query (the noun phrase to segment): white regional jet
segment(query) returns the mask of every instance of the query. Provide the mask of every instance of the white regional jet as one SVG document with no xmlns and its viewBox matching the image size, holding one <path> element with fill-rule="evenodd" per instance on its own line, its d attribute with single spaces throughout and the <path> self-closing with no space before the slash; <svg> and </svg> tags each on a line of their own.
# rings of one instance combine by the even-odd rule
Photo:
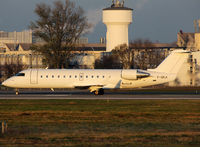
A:
<svg viewBox="0 0 200 147">
<path fill-rule="evenodd" d="M 104 90 L 107 89 L 135 88 L 156 85 L 166 83 L 175 80 L 180 69 L 183 64 L 188 58 L 189 52 L 182 50 L 175 50 L 155 69 L 142 70 L 138 69 L 134 69 L 126 70 L 122 69 L 118 70 L 104 70 L 82 69 L 75 70 L 73 69 L 30 69 L 19 72 L 19 73 L 3 82 L 2 85 L 18 89 L 21 88 L 49 88 L 53 90 L 55 88 L 73 88 L 88 89 L 96 95 L 100 95 L 104 94 Z M 15 93 L 18 94 L 18 91 Z"/>
</svg>

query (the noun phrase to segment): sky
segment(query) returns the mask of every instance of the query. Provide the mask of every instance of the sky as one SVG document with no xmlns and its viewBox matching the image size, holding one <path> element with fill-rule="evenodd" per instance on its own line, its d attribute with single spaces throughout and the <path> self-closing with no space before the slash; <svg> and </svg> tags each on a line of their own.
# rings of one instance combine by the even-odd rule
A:
<svg viewBox="0 0 200 147">
<path fill-rule="evenodd" d="M 168 43 L 173 42 L 177 40 L 177 33 L 179 30 L 183 30 L 183 32 L 194 32 L 194 27 L 193 23 L 194 19 L 200 19 L 200 0 L 125 0 L 125 6 L 134 9 L 133 14 L 133 23 L 129 27 L 129 40 L 144 39 L 148 39 L 154 42 L 158 41 L 162 43 Z M 38 19 L 34 11 L 36 4 L 43 2 L 51 5 L 54 0 L 0 0 L 0 31 L 21 31 L 27 29 L 31 21 Z M 99 37 L 105 37 L 106 33 L 106 26 L 102 22 L 102 8 L 110 7 L 112 0 L 71 0 L 84 9 L 86 15 L 89 21 L 89 22 L 93 24 L 93 28 L 91 28 L 89 33 L 84 36 L 88 38 L 90 43 L 95 43 L 99 42 Z"/>
</svg>

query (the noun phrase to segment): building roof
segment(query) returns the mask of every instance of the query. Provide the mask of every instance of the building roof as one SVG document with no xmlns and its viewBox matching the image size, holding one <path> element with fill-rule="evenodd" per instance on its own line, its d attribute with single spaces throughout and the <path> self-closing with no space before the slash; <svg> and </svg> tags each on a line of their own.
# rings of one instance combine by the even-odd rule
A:
<svg viewBox="0 0 200 147">
<path fill-rule="evenodd" d="M 72 51 L 106 51 L 106 44 L 84 44 L 83 45 L 79 45 Z M 29 51 L 32 44 L 29 44 L 25 43 L 23 44 L 6 44 L 7 48 L 11 51 L 19 51 L 19 47 L 20 48 L 24 51 Z"/>
<path fill-rule="evenodd" d="M 78 44 L 77 47 L 106 47 L 106 44 L 98 43 L 90 43 L 86 44 Z"/>
<path fill-rule="evenodd" d="M 30 50 L 30 48 L 32 44 L 24 43 L 25 44 L 20 44 L 20 45 L 24 51 L 26 51 Z"/>
<path fill-rule="evenodd" d="M 26 51 L 30 50 L 30 48 L 32 44 L 27 44 L 29 43 L 23 44 L 17 44 L 11 43 L 13 44 L 9 43 L 7 44 L 5 44 L 10 51 L 18 51 L 20 46 L 24 51 Z"/>
<path fill-rule="evenodd" d="M 106 51 L 106 47 L 78 47 L 76 48 L 74 48 L 76 49 L 72 51 Z"/>
<path fill-rule="evenodd" d="M 106 44 L 101 44 L 97 43 L 99 44 L 95 43 L 97 44 L 88 44 L 78 45 L 75 50 L 76 51 L 106 51 Z"/>
<path fill-rule="evenodd" d="M 15 44 L 7 43 L 9 44 L 5 44 L 10 51 L 16 51 L 17 45 L 19 44 Z"/>
</svg>

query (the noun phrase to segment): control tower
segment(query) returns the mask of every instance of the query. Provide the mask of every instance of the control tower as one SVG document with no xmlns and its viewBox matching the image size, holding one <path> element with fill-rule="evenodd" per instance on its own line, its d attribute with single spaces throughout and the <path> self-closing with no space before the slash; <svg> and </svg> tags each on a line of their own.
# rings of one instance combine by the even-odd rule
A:
<svg viewBox="0 0 200 147">
<path fill-rule="evenodd" d="M 116 47 L 122 44 L 129 44 L 128 33 L 128 27 L 132 22 L 132 15 L 133 9 L 125 7 L 124 6 L 124 0 L 121 2 L 118 0 L 112 0 L 112 4 L 111 7 L 103 9 L 103 22 L 107 27 L 106 41 L 107 41 L 106 47 L 106 51 L 109 52 L 113 50 Z"/>
</svg>

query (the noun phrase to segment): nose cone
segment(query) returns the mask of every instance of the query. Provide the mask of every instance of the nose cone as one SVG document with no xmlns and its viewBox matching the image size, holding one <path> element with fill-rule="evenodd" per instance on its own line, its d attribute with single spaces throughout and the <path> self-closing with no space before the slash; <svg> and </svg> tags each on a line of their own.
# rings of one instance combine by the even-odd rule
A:
<svg viewBox="0 0 200 147">
<path fill-rule="evenodd" d="M 2 84 L 4 86 L 8 87 L 12 87 L 13 85 L 12 81 L 9 79 L 5 80 Z"/>
<path fill-rule="evenodd" d="M 5 80 L 2 84 L 3 86 L 7 86 L 7 82 Z"/>
</svg>

